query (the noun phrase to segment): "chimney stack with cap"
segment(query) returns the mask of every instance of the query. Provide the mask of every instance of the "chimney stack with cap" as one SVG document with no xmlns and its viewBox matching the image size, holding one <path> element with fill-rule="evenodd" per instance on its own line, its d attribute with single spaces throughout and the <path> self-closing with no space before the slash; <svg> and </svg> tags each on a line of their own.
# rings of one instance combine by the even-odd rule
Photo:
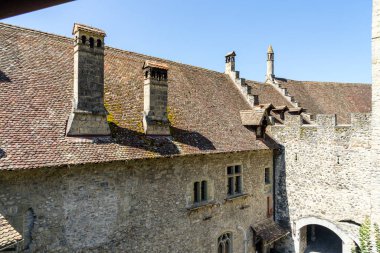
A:
<svg viewBox="0 0 380 253">
<path fill-rule="evenodd" d="M 101 136 L 110 134 L 110 129 L 107 120 L 107 112 L 104 106 L 104 42 L 105 32 L 99 29 L 79 24 L 74 24 L 73 33 L 75 37 L 74 52 L 74 106 L 73 111 L 69 117 L 67 128 L 67 136 Z"/>
<path fill-rule="evenodd" d="M 150 135 L 154 135 L 165 136 L 170 135 L 170 123 L 167 116 L 168 87 L 168 65 L 160 63 L 151 61 L 146 61 L 143 66 L 144 80 L 144 102 L 143 125 L 145 134 Z"/>
<path fill-rule="evenodd" d="M 225 74 L 231 75 L 232 72 L 235 72 L 235 58 L 236 54 L 235 51 L 234 51 L 227 53 L 225 57 Z"/>
</svg>

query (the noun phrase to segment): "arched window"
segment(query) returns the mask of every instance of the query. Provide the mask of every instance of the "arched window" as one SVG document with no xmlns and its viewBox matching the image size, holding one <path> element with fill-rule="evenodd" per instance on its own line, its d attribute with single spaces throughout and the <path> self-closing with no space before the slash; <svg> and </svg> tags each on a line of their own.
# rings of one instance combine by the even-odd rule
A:
<svg viewBox="0 0 380 253">
<path fill-rule="evenodd" d="M 94 38 L 90 37 L 89 41 L 90 45 L 90 48 L 94 48 Z"/>
<path fill-rule="evenodd" d="M 102 45 L 102 41 L 99 39 L 97 39 L 97 47 L 101 47 Z"/>
<path fill-rule="evenodd" d="M 86 36 L 83 35 L 81 38 L 82 42 L 82 44 L 86 44 L 86 39 L 87 41 Z"/>
<path fill-rule="evenodd" d="M 230 233 L 226 233 L 222 235 L 218 238 L 218 253 L 232 253 L 232 234 Z"/>
</svg>

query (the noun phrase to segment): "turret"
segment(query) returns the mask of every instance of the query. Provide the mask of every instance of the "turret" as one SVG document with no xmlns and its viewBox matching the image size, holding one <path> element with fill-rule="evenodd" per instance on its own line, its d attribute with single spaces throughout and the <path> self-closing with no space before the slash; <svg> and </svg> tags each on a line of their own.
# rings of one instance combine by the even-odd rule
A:
<svg viewBox="0 0 380 253">
<path fill-rule="evenodd" d="M 267 69 L 266 80 L 273 81 L 275 76 L 274 73 L 274 53 L 273 49 L 271 45 L 269 45 L 267 53 Z"/>
</svg>

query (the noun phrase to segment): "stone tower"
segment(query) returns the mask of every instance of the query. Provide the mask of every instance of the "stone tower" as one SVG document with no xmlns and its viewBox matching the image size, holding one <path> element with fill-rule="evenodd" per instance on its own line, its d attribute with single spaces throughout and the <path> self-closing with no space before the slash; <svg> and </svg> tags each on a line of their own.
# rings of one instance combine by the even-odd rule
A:
<svg viewBox="0 0 380 253">
<path fill-rule="evenodd" d="M 373 158 L 372 175 L 371 191 L 372 221 L 380 223 L 380 0 L 373 0 L 372 34 L 372 154 Z"/>
<path fill-rule="evenodd" d="M 79 24 L 74 24 L 73 34 L 75 36 L 74 49 L 74 106 L 73 111 L 68 120 L 67 131 L 67 136 L 91 136 L 110 135 L 110 130 L 107 121 L 107 112 L 104 106 L 104 42 L 105 32 L 99 29 Z"/>
<path fill-rule="evenodd" d="M 145 134 L 150 135 L 158 135 L 165 136 L 170 135 L 170 123 L 167 116 L 168 85 L 168 65 L 160 63 L 151 61 L 146 61 L 143 66 L 144 82 L 144 104 L 143 125 Z"/>
<path fill-rule="evenodd" d="M 274 53 L 273 49 L 271 45 L 269 45 L 267 53 L 267 69 L 266 80 L 273 81 L 275 76 L 274 73 Z"/>
</svg>

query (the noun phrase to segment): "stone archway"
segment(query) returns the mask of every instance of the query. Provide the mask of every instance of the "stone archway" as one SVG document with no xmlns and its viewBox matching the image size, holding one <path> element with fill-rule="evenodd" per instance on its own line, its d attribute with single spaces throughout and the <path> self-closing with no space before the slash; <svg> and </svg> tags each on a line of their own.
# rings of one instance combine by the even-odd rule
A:
<svg viewBox="0 0 380 253">
<path fill-rule="evenodd" d="M 323 227 L 331 231 L 341 239 L 342 245 L 342 253 L 351 253 L 351 250 L 355 245 L 356 238 L 352 238 L 345 232 L 336 224 L 332 222 L 322 219 L 315 217 L 305 217 L 307 218 L 302 218 L 294 222 L 293 227 L 293 236 L 295 247 L 295 253 L 304 253 L 307 246 L 307 227 L 311 225 L 315 225 Z"/>
</svg>

